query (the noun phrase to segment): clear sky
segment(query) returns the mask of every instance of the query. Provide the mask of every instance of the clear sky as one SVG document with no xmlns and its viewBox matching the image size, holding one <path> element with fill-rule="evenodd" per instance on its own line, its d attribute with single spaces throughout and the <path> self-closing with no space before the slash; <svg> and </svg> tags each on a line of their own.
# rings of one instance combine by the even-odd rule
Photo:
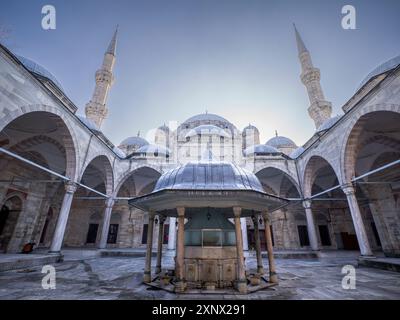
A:
<svg viewBox="0 0 400 320">
<path fill-rule="evenodd" d="M 299 78 L 300 69 L 292 23 L 295 22 L 312 56 L 314 65 L 321 69 L 322 83 L 326 98 L 334 104 L 334 115 L 341 113 L 341 106 L 351 97 L 361 80 L 376 66 L 400 53 L 400 0 L 367 1 L 303 0 L 290 1 L 254 0 L 112 0 L 70 0 L 66 1 L 50 0 L 43 1 L 0 0 L 0 27 L 9 31 L 3 43 L 14 52 L 31 59 L 44 66 L 56 76 L 70 98 L 79 108 L 79 114 L 84 114 L 84 106 L 90 100 L 94 87 L 94 74 L 101 64 L 104 52 L 112 36 L 116 25 L 120 25 L 115 73 L 116 80 L 108 99 L 109 117 L 103 126 L 104 133 L 117 145 L 127 136 L 135 135 L 139 131 L 144 132 L 170 121 L 182 121 L 191 116 L 206 111 L 222 115 L 241 129 L 250 123 L 259 128 L 262 142 L 273 136 L 275 131 L 291 138 L 300 146 L 314 133 L 314 125 L 307 112 L 309 104 L 307 94 Z M 44 31 L 41 27 L 41 7 L 47 4 L 53 4 L 57 11 L 57 30 Z M 341 26 L 341 8 L 348 3 L 355 6 L 357 14 L 357 30 L 344 30 Z"/>
</svg>

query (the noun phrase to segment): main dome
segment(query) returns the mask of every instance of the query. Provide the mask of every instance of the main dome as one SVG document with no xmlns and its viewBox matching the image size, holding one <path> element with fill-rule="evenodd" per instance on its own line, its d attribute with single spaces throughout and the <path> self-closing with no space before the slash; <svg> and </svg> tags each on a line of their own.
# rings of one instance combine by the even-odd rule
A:
<svg viewBox="0 0 400 320">
<path fill-rule="evenodd" d="M 264 192 L 263 188 L 259 180 L 253 173 L 242 168 L 230 162 L 204 161 L 190 162 L 177 168 L 168 171 L 161 176 L 158 181 L 153 192 L 164 190 L 242 190 Z"/>
<path fill-rule="evenodd" d="M 229 121 L 222 117 L 218 115 L 210 113 L 206 112 L 208 113 L 200 114 L 196 115 L 183 122 L 186 123 L 187 123 L 199 121 L 216 121 L 225 122 L 229 123 Z"/>
</svg>

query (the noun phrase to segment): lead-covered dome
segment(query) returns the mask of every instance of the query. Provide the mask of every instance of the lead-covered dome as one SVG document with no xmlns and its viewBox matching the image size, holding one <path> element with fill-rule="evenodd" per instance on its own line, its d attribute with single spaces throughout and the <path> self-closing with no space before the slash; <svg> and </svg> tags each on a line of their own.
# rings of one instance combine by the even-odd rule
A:
<svg viewBox="0 0 400 320">
<path fill-rule="evenodd" d="M 324 121 L 321 125 L 317 130 L 317 132 L 322 132 L 327 130 L 331 128 L 342 116 L 343 115 L 337 115 L 337 116 L 330 118 Z"/>
<path fill-rule="evenodd" d="M 266 142 L 266 145 L 271 146 L 278 149 L 281 148 L 297 148 L 296 144 L 290 139 L 286 137 L 282 136 L 275 136 Z"/>
<path fill-rule="evenodd" d="M 216 121 L 225 122 L 229 123 L 229 121 L 222 117 L 218 115 L 206 112 L 207 113 L 196 115 L 186 120 L 184 123 L 189 123 L 199 121 Z"/>
<path fill-rule="evenodd" d="M 170 153 L 170 150 L 167 148 L 163 146 L 155 144 L 148 144 L 141 147 L 137 150 L 136 150 L 134 154 L 136 155 L 151 156 L 157 157 L 160 156 L 164 156 L 169 157 Z"/>
<path fill-rule="evenodd" d="M 258 144 L 258 145 L 251 146 L 245 149 L 243 153 L 245 154 L 243 155 L 247 157 L 252 156 L 263 155 L 276 154 L 280 153 L 277 149 L 271 146 L 262 144 Z"/>
<path fill-rule="evenodd" d="M 357 90 L 361 89 L 368 81 L 377 76 L 388 71 L 397 67 L 400 65 L 400 55 L 397 56 L 383 63 L 377 67 L 366 76 L 359 86 Z"/>
<path fill-rule="evenodd" d="M 56 78 L 55 76 L 42 66 L 31 60 L 22 56 L 16 55 L 16 56 L 26 69 L 33 73 L 43 77 L 46 78 L 51 81 L 62 91 L 64 91 L 60 83 Z"/>
<path fill-rule="evenodd" d="M 145 139 L 139 136 L 132 136 L 134 137 L 129 137 L 125 139 L 120 143 L 120 148 L 121 146 L 126 147 L 134 147 L 139 148 L 146 145 L 149 145 L 149 142 Z"/>
<path fill-rule="evenodd" d="M 196 162 L 191 162 L 166 172 L 158 180 L 153 192 L 164 190 L 246 190 L 264 192 L 261 184 L 257 177 L 253 173 L 242 168 L 230 162 L 222 162 L 204 160 Z"/>
</svg>

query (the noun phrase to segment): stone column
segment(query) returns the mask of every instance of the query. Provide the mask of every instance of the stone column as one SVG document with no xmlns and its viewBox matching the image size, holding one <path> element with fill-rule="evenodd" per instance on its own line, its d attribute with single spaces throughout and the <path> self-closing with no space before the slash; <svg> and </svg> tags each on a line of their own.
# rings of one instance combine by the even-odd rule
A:
<svg viewBox="0 0 400 320">
<path fill-rule="evenodd" d="M 104 215 L 102 229 L 101 237 L 99 245 L 100 250 L 101 249 L 105 249 L 107 245 L 110 223 L 112 211 L 113 206 L 115 202 L 114 199 L 110 198 L 106 200 L 106 206 L 104 211 Z"/>
<path fill-rule="evenodd" d="M 247 282 L 245 273 L 245 269 L 243 249 L 243 245 L 242 232 L 240 220 L 241 212 L 241 207 L 234 207 L 233 210 L 234 214 L 235 230 L 236 237 L 237 259 L 237 267 L 238 271 L 237 288 L 240 293 L 247 293 Z"/>
<path fill-rule="evenodd" d="M 156 266 L 155 273 L 158 274 L 161 272 L 162 260 L 163 239 L 164 233 L 164 226 L 165 218 L 163 215 L 159 215 L 159 227 L 158 238 L 157 257 L 157 261 Z"/>
<path fill-rule="evenodd" d="M 269 281 L 272 283 L 278 283 L 278 279 L 276 271 L 275 263 L 274 258 L 272 241 L 269 218 L 267 211 L 264 211 L 263 214 L 264 223 L 265 231 L 266 244 L 267 248 L 269 265 Z"/>
<path fill-rule="evenodd" d="M 70 181 L 65 184 L 66 193 L 65 193 L 61 208 L 58 218 L 53 237 L 49 253 L 53 253 L 58 254 L 60 253 L 68 220 L 68 218 L 74 194 L 77 189 L 77 185 Z"/>
<path fill-rule="evenodd" d="M 175 250 L 176 246 L 176 218 L 174 217 L 170 217 L 169 220 L 169 226 L 168 245 L 168 250 Z"/>
<path fill-rule="evenodd" d="M 149 212 L 148 214 L 149 218 L 147 235 L 146 254 L 146 258 L 144 272 L 144 282 L 146 283 L 150 283 L 151 281 L 151 266 L 152 252 L 153 232 L 154 225 L 155 213 L 153 212 Z"/>
<path fill-rule="evenodd" d="M 362 256 L 373 256 L 373 255 L 366 232 L 362 216 L 360 212 L 353 185 L 350 183 L 342 186 L 342 189 L 345 194 L 346 195 L 351 214 L 357 238 L 359 244 L 360 250 Z"/>
<path fill-rule="evenodd" d="M 257 261 L 257 272 L 261 274 L 263 274 L 264 273 L 263 266 L 261 251 L 261 245 L 260 240 L 259 227 L 258 216 L 253 216 L 252 218 L 254 226 L 255 245 Z"/>
<path fill-rule="evenodd" d="M 248 243 L 247 227 L 246 218 L 241 218 L 241 227 L 242 231 L 243 245 L 243 250 L 247 251 L 249 250 Z"/>
<path fill-rule="evenodd" d="M 311 201 L 309 200 L 305 200 L 307 201 L 303 201 L 303 206 L 305 210 L 306 215 L 307 227 L 310 243 L 311 249 L 314 251 L 318 251 L 319 249 L 318 239 L 317 235 L 315 222 L 313 213 L 311 207 Z"/>
<path fill-rule="evenodd" d="M 185 211 L 185 207 L 177 207 L 178 221 L 178 234 L 176 248 L 177 246 L 176 255 L 176 265 L 175 269 L 177 281 L 175 288 L 176 292 L 183 292 L 186 287 L 185 281 L 184 258 L 184 229 Z"/>
</svg>

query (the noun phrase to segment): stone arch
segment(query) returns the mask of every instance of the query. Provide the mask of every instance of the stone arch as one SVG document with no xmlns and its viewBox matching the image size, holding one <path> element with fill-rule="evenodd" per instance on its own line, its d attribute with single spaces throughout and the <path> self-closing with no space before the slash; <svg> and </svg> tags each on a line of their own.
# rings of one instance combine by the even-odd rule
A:
<svg viewBox="0 0 400 320">
<path fill-rule="evenodd" d="M 2 217 L 0 217 L 1 221 L 0 239 L 0 248 L 7 251 L 10 243 L 14 236 L 15 230 L 19 222 L 21 213 L 24 209 L 25 202 L 23 196 L 18 192 L 12 192 L 7 195 L 5 199 L 1 205 L 1 209 Z M 17 214 L 14 213 L 17 212 Z M 7 216 L 4 215 L 7 214 Z"/>
<path fill-rule="evenodd" d="M 54 116 L 54 120 L 57 124 L 57 126 L 63 130 L 62 135 L 63 145 L 66 151 L 66 176 L 72 180 L 76 180 L 77 170 L 77 165 L 79 157 L 78 140 L 74 131 L 71 119 L 67 115 L 68 113 L 52 106 L 40 104 L 33 104 L 24 106 L 7 114 L 6 116 L 0 119 L 0 133 L 11 123 L 23 117 L 36 112 L 42 112 Z"/>
<path fill-rule="evenodd" d="M 305 166 L 303 177 L 303 187 L 304 197 L 307 198 L 311 197 L 312 193 L 312 186 L 316 178 L 318 171 L 325 166 L 329 166 L 335 174 L 339 182 L 339 177 L 337 172 L 331 162 L 325 158 L 319 155 L 312 155 L 308 160 Z"/>
<path fill-rule="evenodd" d="M 278 166 L 268 165 L 266 165 L 259 169 L 255 172 L 255 174 L 258 178 L 262 172 L 271 169 L 276 171 L 282 174 L 295 188 L 299 196 L 301 195 L 301 192 L 300 187 L 297 181 L 297 179 L 292 176 L 289 171 L 281 170 L 283 169 Z M 281 194 L 282 190 L 282 181 L 278 193 L 278 195 Z"/>
<path fill-rule="evenodd" d="M 116 181 L 113 196 L 116 198 L 121 188 L 128 179 L 138 171 L 138 170 L 147 168 L 152 170 L 155 171 L 160 177 L 162 174 L 162 170 L 161 172 L 160 167 L 154 165 L 148 164 L 144 165 L 139 165 L 126 172 Z"/>
<path fill-rule="evenodd" d="M 341 153 L 341 158 L 340 165 L 341 175 L 344 182 L 349 182 L 355 175 L 355 165 L 358 149 L 358 141 L 363 129 L 363 124 L 368 120 L 368 116 L 376 112 L 390 112 L 400 114 L 400 104 L 388 104 L 382 103 L 380 104 L 374 104 L 361 109 L 354 115 L 351 121 L 348 125 L 344 137 L 344 142 L 342 146 Z"/>
<path fill-rule="evenodd" d="M 86 163 L 82 169 L 81 173 L 79 177 L 79 181 L 83 181 L 82 180 L 89 166 L 94 164 L 96 162 L 102 166 L 102 169 L 105 175 L 104 179 L 105 189 L 107 195 L 111 195 L 113 193 L 114 187 L 114 172 L 112 167 L 112 163 L 107 155 L 101 154 L 93 157 L 89 160 Z"/>
</svg>

